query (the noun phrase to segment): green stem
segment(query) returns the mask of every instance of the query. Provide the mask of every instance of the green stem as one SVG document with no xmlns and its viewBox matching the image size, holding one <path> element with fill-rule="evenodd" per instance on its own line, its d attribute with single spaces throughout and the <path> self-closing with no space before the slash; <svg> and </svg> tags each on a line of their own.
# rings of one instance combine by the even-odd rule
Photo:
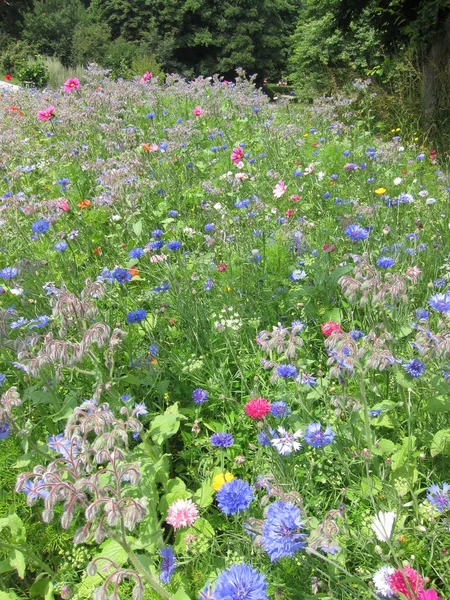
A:
<svg viewBox="0 0 450 600">
<path fill-rule="evenodd" d="M 41 569 L 51 577 L 55 577 L 55 572 L 33 552 L 29 550 L 22 547 L 9 544 L 2 542 L 2 548 L 10 550 L 16 550 L 24 554 L 30 558 L 34 563 L 41 567 Z"/>
</svg>

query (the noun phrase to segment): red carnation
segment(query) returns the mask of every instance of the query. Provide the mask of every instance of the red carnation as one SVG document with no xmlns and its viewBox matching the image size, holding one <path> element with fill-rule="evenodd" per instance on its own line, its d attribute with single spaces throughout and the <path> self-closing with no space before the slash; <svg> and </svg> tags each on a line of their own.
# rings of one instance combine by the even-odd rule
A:
<svg viewBox="0 0 450 600">
<path fill-rule="evenodd" d="M 225 263 L 222 262 L 218 264 L 217 269 L 218 272 L 225 272 L 227 271 L 228 265 Z"/>
<path fill-rule="evenodd" d="M 12 80 L 12 76 L 9 74 L 7 74 L 6 73 L 5 78 L 7 81 L 11 81 Z"/>
<path fill-rule="evenodd" d="M 332 321 L 328 321 L 330 322 L 324 322 L 321 327 L 321 331 L 323 335 L 327 337 L 331 335 L 332 333 L 337 332 L 341 332 L 342 330 L 341 326 L 336 322 Z"/>
<path fill-rule="evenodd" d="M 423 589 L 423 579 L 413 568 L 406 567 L 402 570 L 397 570 L 390 576 L 389 581 L 392 591 L 396 593 L 402 593 L 407 599 L 414 600 Z"/>
<path fill-rule="evenodd" d="M 335 251 L 336 249 L 336 247 L 332 244 L 325 244 L 323 247 L 323 251 L 326 252 L 328 251 L 330 253 Z"/>
<path fill-rule="evenodd" d="M 245 406 L 245 411 L 248 416 L 253 419 L 261 419 L 270 412 L 271 404 L 264 398 L 257 398 L 249 401 Z"/>
</svg>

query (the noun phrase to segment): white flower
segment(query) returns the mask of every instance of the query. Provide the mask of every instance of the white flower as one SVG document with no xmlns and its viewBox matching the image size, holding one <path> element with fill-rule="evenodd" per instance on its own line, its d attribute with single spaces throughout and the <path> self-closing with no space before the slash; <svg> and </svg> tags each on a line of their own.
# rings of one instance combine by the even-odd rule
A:
<svg viewBox="0 0 450 600">
<path fill-rule="evenodd" d="M 398 149 L 399 152 L 403 152 L 405 150 L 404 146 L 399 146 Z"/>
<path fill-rule="evenodd" d="M 393 183 L 395 184 L 393 185 L 400 185 L 402 183 L 402 179 L 401 177 L 397 177 L 398 178 L 395 178 Z"/>
<path fill-rule="evenodd" d="M 288 455 L 295 451 L 298 451 L 301 447 L 301 443 L 295 440 L 303 435 L 300 429 L 293 433 L 287 432 L 281 425 L 278 429 L 278 437 L 273 436 L 271 443 L 276 449 L 278 453 L 284 456 Z"/>
<path fill-rule="evenodd" d="M 426 204 L 429 205 L 431 205 L 435 203 L 437 200 L 434 198 L 429 198 L 426 200 Z"/>
<path fill-rule="evenodd" d="M 391 575 L 395 572 L 394 568 L 390 566 L 383 566 L 374 573 L 372 580 L 376 589 L 376 593 L 386 598 L 394 596 L 394 592 L 391 588 L 389 580 Z"/>
<path fill-rule="evenodd" d="M 284 182 L 280 180 L 278 182 L 273 189 L 273 196 L 278 199 L 282 197 L 286 191 L 287 186 Z"/>
<path fill-rule="evenodd" d="M 21 288 L 12 288 L 11 290 L 10 288 L 10 293 L 15 296 L 21 296 L 24 292 L 25 291 Z"/>
<path fill-rule="evenodd" d="M 385 542 L 389 541 L 391 536 L 396 515 L 393 511 L 387 512 L 382 512 L 380 511 L 374 518 L 371 526 L 378 540 Z"/>
<path fill-rule="evenodd" d="M 218 202 L 213 205 L 214 209 L 218 210 L 218 211 L 222 209 L 222 205 Z"/>
<path fill-rule="evenodd" d="M 111 218 L 112 221 L 116 222 L 121 221 L 122 217 L 119 215 L 112 215 Z"/>
<path fill-rule="evenodd" d="M 321 171 L 317 173 L 318 180 L 321 181 L 322 181 L 325 175 L 325 173 Z"/>
<path fill-rule="evenodd" d="M 428 193 L 430 193 L 426 190 L 422 190 L 420 191 L 419 191 L 418 195 L 422 197 L 424 197 L 428 196 Z"/>
</svg>

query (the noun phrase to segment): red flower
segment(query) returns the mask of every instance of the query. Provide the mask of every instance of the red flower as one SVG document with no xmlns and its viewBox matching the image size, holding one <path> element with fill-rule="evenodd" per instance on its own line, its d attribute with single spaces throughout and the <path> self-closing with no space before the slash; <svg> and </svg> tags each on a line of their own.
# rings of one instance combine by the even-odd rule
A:
<svg viewBox="0 0 450 600">
<path fill-rule="evenodd" d="M 402 570 L 397 570 L 390 576 L 389 581 L 392 590 L 396 593 L 401 593 L 410 600 L 415 600 L 418 594 L 423 591 L 423 579 L 413 568 L 406 567 Z"/>
<path fill-rule="evenodd" d="M 5 78 L 7 81 L 11 81 L 12 80 L 12 76 L 9 74 L 7 74 L 6 73 Z"/>
<path fill-rule="evenodd" d="M 298 195 L 292 195 L 291 197 L 291 201 L 294 202 L 300 201 L 301 199 L 302 198 Z"/>
<path fill-rule="evenodd" d="M 292 217 L 294 214 L 294 210 L 292 209 L 288 209 L 285 214 L 288 217 Z"/>
<path fill-rule="evenodd" d="M 336 247 L 334 245 L 330 244 L 325 244 L 323 247 L 323 251 L 326 252 L 328 251 L 330 253 L 335 251 L 336 249 Z"/>
<path fill-rule="evenodd" d="M 437 592 L 433 589 L 428 589 L 430 590 L 422 590 L 419 594 L 419 600 L 442 600 L 439 596 L 438 598 Z"/>
<path fill-rule="evenodd" d="M 217 271 L 220 272 L 226 272 L 228 268 L 228 265 L 226 263 L 220 262 L 217 267 Z"/>
<path fill-rule="evenodd" d="M 341 332 L 342 330 L 341 326 L 336 322 L 332 321 L 328 321 L 330 322 L 324 322 L 321 327 L 321 331 L 323 335 L 327 337 L 331 335 L 332 333 L 337 332 Z"/>
<path fill-rule="evenodd" d="M 249 401 L 245 406 L 245 411 L 248 416 L 253 419 L 261 419 L 270 412 L 271 404 L 264 398 L 257 398 Z"/>
</svg>

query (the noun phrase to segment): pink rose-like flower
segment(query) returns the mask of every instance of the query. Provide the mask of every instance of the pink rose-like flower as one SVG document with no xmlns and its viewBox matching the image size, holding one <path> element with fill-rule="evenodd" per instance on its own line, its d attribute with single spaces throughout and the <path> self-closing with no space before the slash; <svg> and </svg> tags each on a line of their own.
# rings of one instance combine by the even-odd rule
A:
<svg viewBox="0 0 450 600">
<path fill-rule="evenodd" d="M 401 593 L 410 600 L 415 600 L 416 596 L 423 591 L 423 579 L 413 568 L 406 567 L 402 570 L 397 570 L 390 576 L 389 581 L 391 588 L 394 593 Z"/>
<path fill-rule="evenodd" d="M 433 589 L 429 589 L 427 590 L 422 590 L 419 594 L 419 600 L 443 600 L 442 598 L 438 597 L 437 592 Z"/>
<path fill-rule="evenodd" d="M 68 199 L 61 199 L 58 204 L 59 208 L 65 212 L 69 212 L 70 210 L 69 204 L 67 200 Z"/>
<path fill-rule="evenodd" d="M 251 399 L 245 406 L 245 411 L 248 416 L 253 419 L 261 419 L 269 413 L 271 408 L 271 404 L 266 399 L 261 397 L 262 398 Z"/>
<path fill-rule="evenodd" d="M 236 147 L 235 149 L 234 147 L 230 156 L 231 161 L 237 164 L 240 162 L 244 155 L 243 149 L 240 147 Z"/>
<path fill-rule="evenodd" d="M 79 82 L 78 78 L 69 78 L 64 84 L 64 88 L 65 92 L 71 92 L 78 89 L 79 87 Z"/>
<path fill-rule="evenodd" d="M 144 83 L 148 81 L 152 78 L 152 72 L 150 72 L 146 71 L 141 78 L 141 80 L 140 81 Z"/>
<path fill-rule="evenodd" d="M 193 114 L 197 117 L 203 116 L 204 112 L 204 110 L 200 107 L 195 107 L 193 110 Z"/>
<path fill-rule="evenodd" d="M 55 109 L 51 104 L 48 108 L 43 111 L 39 111 L 37 114 L 37 118 L 41 121 L 47 121 L 51 120 L 54 116 Z"/>
<path fill-rule="evenodd" d="M 282 197 L 286 191 L 287 187 L 285 183 L 284 182 L 280 180 L 275 186 L 273 190 L 273 196 L 278 199 Z"/>
<path fill-rule="evenodd" d="M 199 517 L 198 506 L 189 499 L 179 499 L 171 504 L 168 510 L 168 514 L 166 520 L 168 524 L 173 526 L 174 530 L 191 526 Z"/>
<path fill-rule="evenodd" d="M 324 322 L 321 327 L 321 331 L 323 335 L 327 337 L 331 335 L 332 333 L 337 332 L 341 332 L 342 330 L 341 326 L 336 322 L 331 321 L 329 322 Z"/>
</svg>

